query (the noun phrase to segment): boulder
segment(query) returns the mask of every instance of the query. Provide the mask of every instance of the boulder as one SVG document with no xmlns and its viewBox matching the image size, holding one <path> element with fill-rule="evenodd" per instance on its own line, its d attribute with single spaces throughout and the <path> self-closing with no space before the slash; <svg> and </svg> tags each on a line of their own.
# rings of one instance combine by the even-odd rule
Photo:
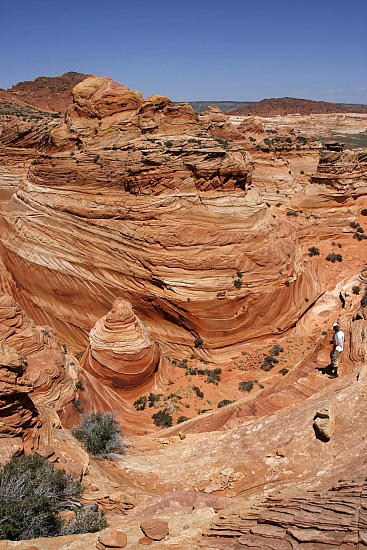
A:
<svg viewBox="0 0 367 550">
<path fill-rule="evenodd" d="M 335 430 L 335 424 L 334 411 L 332 405 L 327 405 L 319 410 L 316 414 L 314 418 L 314 428 L 317 438 L 326 441 L 330 440 Z"/>
<path fill-rule="evenodd" d="M 164 539 L 169 533 L 169 526 L 167 521 L 157 518 L 146 518 L 141 522 L 140 526 L 144 534 L 151 539 L 158 541 Z"/>
</svg>

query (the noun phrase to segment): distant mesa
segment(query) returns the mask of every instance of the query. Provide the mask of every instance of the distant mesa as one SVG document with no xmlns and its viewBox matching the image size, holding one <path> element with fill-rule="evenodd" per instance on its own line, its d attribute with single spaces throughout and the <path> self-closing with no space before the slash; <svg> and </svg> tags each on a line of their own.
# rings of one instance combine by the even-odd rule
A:
<svg viewBox="0 0 367 550">
<path fill-rule="evenodd" d="M 249 114 L 262 117 L 272 117 L 278 115 L 284 116 L 291 114 L 309 115 L 313 114 L 352 113 L 360 113 L 367 114 L 367 106 L 363 105 L 355 105 L 337 104 L 321 101 L 317 101 L 287 97 L 279 98 L 264 99 L 256 103 L 252 103 L 238 109 L 228 111 L 227 114 L 238 116 L 245 116 Z"/>
</svg>

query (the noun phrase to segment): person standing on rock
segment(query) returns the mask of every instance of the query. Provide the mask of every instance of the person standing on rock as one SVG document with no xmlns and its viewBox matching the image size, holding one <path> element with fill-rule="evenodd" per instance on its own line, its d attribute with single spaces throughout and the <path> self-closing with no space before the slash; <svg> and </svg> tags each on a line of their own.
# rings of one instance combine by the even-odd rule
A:
<svg viewBox="0 0 367 550">
<path fill-rule="evenodd" d="M 340 328 L 339 323 L 333 323 L 334 334 L 332 344 L 333 342 L 333 348 L 331 352 L 331 364 L 332 370 L 331 377 L 338 377 L 338 363 L 339 353 L 343 351 L 344 347 L 344 337 L 345 339 L 344 333 Z"/>
</svg>

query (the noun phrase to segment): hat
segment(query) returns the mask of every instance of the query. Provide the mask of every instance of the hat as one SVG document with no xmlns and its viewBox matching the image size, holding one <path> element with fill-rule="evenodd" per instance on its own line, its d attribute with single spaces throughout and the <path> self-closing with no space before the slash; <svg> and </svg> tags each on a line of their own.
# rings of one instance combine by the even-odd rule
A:
<svg viewBox="0 0 367 550">
<path fill-rule="evenodd" d="M 335 322 L 336 323 L 333 323 L 332 327 L 334 328 L 335 327 L 339 327 L 339 323 Z"/>
</svg>

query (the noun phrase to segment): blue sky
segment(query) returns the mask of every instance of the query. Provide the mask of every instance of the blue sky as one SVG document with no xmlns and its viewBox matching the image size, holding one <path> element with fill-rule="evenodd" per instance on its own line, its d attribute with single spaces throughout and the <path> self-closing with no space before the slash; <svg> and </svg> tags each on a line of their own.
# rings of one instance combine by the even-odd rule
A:
<svg viewBox="0 0 367 550">
<path fill-rule="evenodd" d="M 20 81 L 33 79 L 38 76 L 57 76 L 69 70 L 109 77 L 133 89 L 140 90 L 145 97 L 155 93 L 167 96 L 176 101 L 217 100 L 257 101 L 265 98 L 286 96 L 335 102 L 367 103 L 367 0 L 109 0 L 105 2 L 90 0 L 0 0 L 0 87 L 7 88 Z"/>
</svg>

